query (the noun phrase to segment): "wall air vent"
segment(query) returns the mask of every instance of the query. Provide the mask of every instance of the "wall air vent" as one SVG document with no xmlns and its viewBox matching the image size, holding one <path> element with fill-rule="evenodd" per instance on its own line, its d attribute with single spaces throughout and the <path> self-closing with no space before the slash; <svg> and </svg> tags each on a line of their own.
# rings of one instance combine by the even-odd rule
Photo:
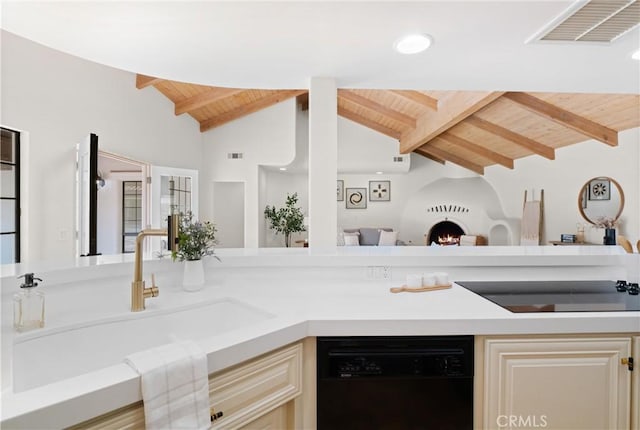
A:
<svg viewBox="0 0 640 430">
<path fill-rule="evenodd" d="M 399 163 L 404 162 L 404 157 L 402 156 L 394 156 L 393 158 L 393 162 L 397 162 Z"/>
<path fill-rule="evenodd" d="M 612 42 L 632 30 L 640 24 L 640 0 L 592 0 L 588 1 L 577 1 L 566 11 L 542 29 L 527 41 L 568 42 Z"/>
<path fill-rule="evenodd" d="M 235 152 L 233 153 L 228 153 L 227 156 L 228 159 L 243 159 L 243 153 Z"/>
</svg>

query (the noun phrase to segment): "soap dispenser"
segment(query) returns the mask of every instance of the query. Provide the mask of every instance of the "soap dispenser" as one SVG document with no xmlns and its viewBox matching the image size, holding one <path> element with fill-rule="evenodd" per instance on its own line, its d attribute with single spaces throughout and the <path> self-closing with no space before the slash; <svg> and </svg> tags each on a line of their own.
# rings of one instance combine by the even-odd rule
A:
<svg viewBox="0 0 640 430">
<path fill-rule="evenodd" d="M 34 290 L 38 285 L 37 281 L 43 281 L 39 278 L 35 278 L 33 273 L 27 273 L 17 278 L 24 278 L 24 283 L 20 284 L 21 292 L 14 295 L 13 299 L 14 303 L 14 327 L 16 331 L 21 332 L 44 327 L 44 294 Z"/>
</svg>

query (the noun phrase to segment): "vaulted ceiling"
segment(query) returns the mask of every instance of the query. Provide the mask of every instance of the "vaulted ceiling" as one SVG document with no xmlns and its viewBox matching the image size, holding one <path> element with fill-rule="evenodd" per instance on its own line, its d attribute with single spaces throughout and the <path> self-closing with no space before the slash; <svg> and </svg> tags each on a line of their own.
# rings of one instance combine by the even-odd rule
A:
<svg viewBox="0 0 640 430">
<path fill-rule="evenodd" d="M 340 116 L 398 140 L 401 153 L 416 153 L 440 163 L 451 162 L 483 175 L 485 167 L 498 164 L 510 169 L 514 169 L 514 160 L 536 154 L 551 160 L 555 159 L 555 149 L 593 139 L 610 146 L 618 145 L 618 131 L 640 127 L 640 94 L 599 94 L 445 91 L 339 89 L 337 110 Z M 304 106 L 308 97 L 307 89 L 267 90 L 224 88 L 184 83 L 137 75 L 136 88 L 154 87 L 175 103 L 175 115 L 188 114 L 198 121 L 203 132 L 296 96 Z"/>
</svg>

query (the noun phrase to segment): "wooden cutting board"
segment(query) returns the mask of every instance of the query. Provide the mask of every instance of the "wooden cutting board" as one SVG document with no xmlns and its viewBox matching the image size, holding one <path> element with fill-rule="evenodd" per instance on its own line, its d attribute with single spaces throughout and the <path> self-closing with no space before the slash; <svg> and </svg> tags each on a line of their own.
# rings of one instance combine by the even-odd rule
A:
<svg viewBox="0 0 640 430">
<path fill-rule="evenodd" d="M 390 288 L 390 293 L 411 292 L 422 292 L 440 290 L 444 289 L 448 289 L 452 287 L 452 284 L 448 284 L 446 285 L 427 286 L 423 287 L 408 287 L 407 285 L 403 285 L 400 287 L 394 287 Z"/>
</svg>

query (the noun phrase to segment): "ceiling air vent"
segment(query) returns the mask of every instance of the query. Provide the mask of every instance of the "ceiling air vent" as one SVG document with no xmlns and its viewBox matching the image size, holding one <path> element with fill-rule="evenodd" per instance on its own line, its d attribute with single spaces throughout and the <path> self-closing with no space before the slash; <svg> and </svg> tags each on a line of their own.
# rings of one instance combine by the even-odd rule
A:
<svg viewBox="0 0 640 430">
<path fill-rule="evenodd" d="M 404 161 L 404 157 L 402 156 L 394 156 L 393 158 L 393 162 L 397 162 L 400 163 Z"/>
<path fill-rule="evenodd" d="M 242 159 L 243 157 L 243 153 L 228 153 L 227 156 L 228 159 Z"/>
<path fill-rule="evenodd" d="M 581 1 L 576 2 L 566 11 L 534 35 L 529 41 L 566 42 L 612 42 L 633 29 L 640 24 L 640 0 L 592 0 L 587 2 Z"/>
</svg>

